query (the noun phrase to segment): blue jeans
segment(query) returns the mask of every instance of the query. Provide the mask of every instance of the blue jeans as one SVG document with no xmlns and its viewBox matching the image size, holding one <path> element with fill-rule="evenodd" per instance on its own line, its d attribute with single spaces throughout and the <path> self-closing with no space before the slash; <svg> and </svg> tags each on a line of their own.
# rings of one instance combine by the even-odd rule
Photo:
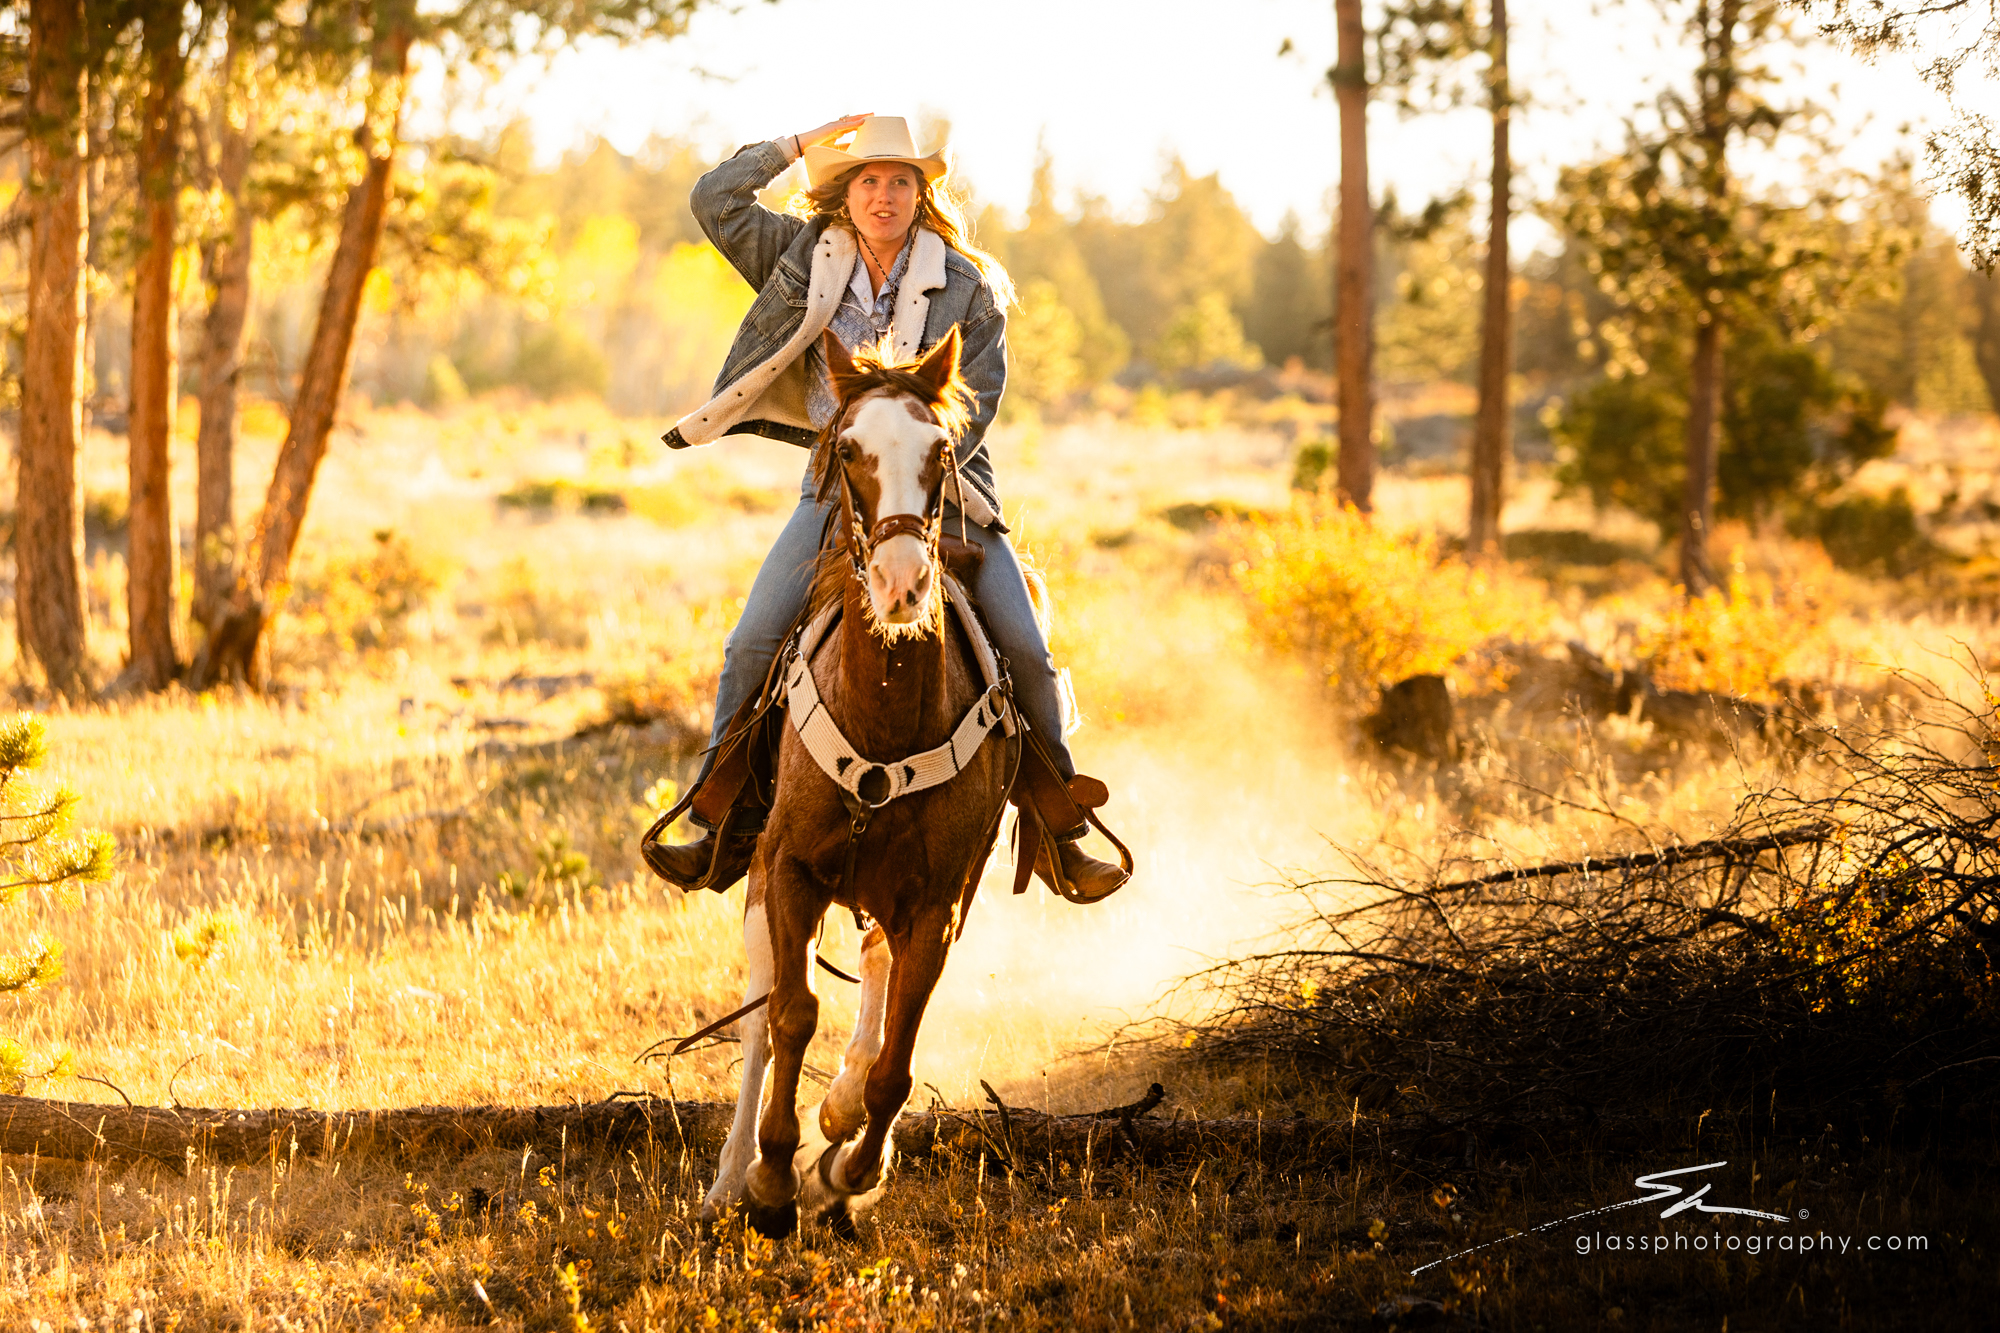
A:
<svg viewBox="0 0 2000 1333">
<path fill-rule="evenodd" d="M 816 502 L 808 469 L 798 505 L 759 570 L 741 616 L 726 642 L 710 749 L 703 759 L 697 781 L 707 776 L 716 750 L 741 705 L 763 685 L 784 637 L 809 602 L 821 539 L 830 513 L 838 513 L 838 502 Z M 1033 611 L 1021 567 L 1005 535 L 967 522 L 964 536 L 986 552 L 973 594 L 983 613 L 998 652 L 1008 660 L 1016 705 L 1049 750 L 1064 779 L 1076 773 L 1062 733 L 1061 706 L 1054 663 Z M 945 530 L 957 534 L 960 517 L 955 506 L 944 506 Z"/>
</svg>

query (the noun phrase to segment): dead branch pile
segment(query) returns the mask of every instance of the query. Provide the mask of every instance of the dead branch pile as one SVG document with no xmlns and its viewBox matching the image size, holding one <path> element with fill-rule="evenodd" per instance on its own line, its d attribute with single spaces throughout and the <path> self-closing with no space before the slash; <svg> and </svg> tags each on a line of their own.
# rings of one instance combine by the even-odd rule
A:
<svg viewBox="0 0 2000 1333">
<path fill-rule="evenodd" d="M 1810 794 L 1767 790 L 1742 802 L 1733 826 L 1711 840 L 1544 866 L 1498 868 L 1475 876 L 1399 875 L 1359 860 L 1355 876 L 1294 885 L 1314 908 L 1289 947 L 1219 965 L 1194 980 L 1220 993 L 1222 1014 L 1178 1032 L 1195 1060 L 1229 1065 L 1260 1064 L 1311 1089 L 1337 1088 L 1366 1110 L 1417 1109 L 1463 1124 L 1567 1116 L 1577 1123 L 1671 1114 L 1752 1115 L 1763 1125 L 1851 1123 L 1903 1130 L 1991 1125 L 2000 1109 L 2000 787 L 2000 722 L 1992 708 L 1957 708 L 1933 689 L 1927 705 L 1949 721 L 1858 740 L 1823 736 L 1836 776 Z"/>
<path fill-rule="evenodd" d="M 350 1111 L 299 1109 L 213 1109 L 68 1102 L 0 1094 L 0 1153 L 72 1159 L 153 1160 L 177 1168 L 191 1158 L 220 1163 L 255 1163 L 298 1154 L 313 1157 L 374 1153 L 406 1160 L 432 1160 L 498 1149 L 535 1148 L 551 1156 L 564 1149 L 631 1147 L 651 1142 L 671 1151 L 711 1154 L 720 1148 L 734 1113 L 734 1104 L 628 1097 L 568 1106 L 433 1106 Z M 1033 1172 L 1059 1159 L 1076 1164 L 1196 1160 L 1222 1150 L 1277 1164 L 1323 1163 L 1351 1146 L 1348 1124 L 1298 1119 L 1156 1117 L 1164 1092 L 1157 1083 L 1145 1098 L 1130 1105 L 1079 1115 L 1050 1115 L 1004 1104 L 988 1089 L 992 1110 L 956 1110 L 942 1106 L 900 1118 L 894 1131 L 898 1152 L 907 1157 L 988 1157 L 1000 1170 Z M 1391 1141 L 1415 1146 L 1434 1130 L 1424 1123 L 1389 1126 Z"/>
</svg>

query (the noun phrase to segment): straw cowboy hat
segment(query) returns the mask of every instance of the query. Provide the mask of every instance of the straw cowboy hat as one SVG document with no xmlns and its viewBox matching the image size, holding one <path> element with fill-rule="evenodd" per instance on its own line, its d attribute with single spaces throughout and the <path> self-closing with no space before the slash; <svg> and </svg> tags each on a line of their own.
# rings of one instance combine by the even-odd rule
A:
<svg viewBox="0 0 2000 1333">
<path fill-rule="evenodd" d="M 818 144 L 805 147 L 803 153 L 810 185 L 816 188 L 836 178 L 849 169 L 866 162 L 904 162 L 920 170 L 928 180 L 935 180 L 946 172 L 947 164 L 940 152 L 919 157 L 905 118 L 892 116 L 870 116 L 857 128 L 847 149 Z"/>
</svg>

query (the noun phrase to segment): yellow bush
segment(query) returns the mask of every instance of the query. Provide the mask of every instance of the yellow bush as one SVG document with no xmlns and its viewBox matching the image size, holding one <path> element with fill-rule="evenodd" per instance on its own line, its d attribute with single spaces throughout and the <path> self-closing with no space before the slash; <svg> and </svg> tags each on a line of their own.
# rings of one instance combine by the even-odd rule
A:
<svg viewBox="0 0 2000 1333">
<path fill-rule="evenodd" d="M 1712 691 L 1753 699 L 1775 699 L 1793 655 L 1820 636 L 1825 614 L 1817 600 L 1801 587 L 1781 588 L 1760 572 L 1733 574 L 1726 589 L 1714 589 L 1673 606 L 1642 634 L 1636 647 L 1655 684 L 1663 688 Z"/>
<path fill-rule="evenodd" d="M 285 604 L 291 635 L 345 652 L 397 647 L 406 641 L 410 619 L 442 588 L 442 573 L 435 562 L 420 556 L 407 539 L 388 529 L 375 531 L 373 548 L 357 553 L 339 553 L 303 562 L 301 571 L 289 590 Z"/>
<path fill-rule="evenodd" d="M 1268 647 L 1299 656 L 1345 704 L 1361 704 L 1378 685 L 1425 673 L 1447 674 L 1462 669 L 1467 655 L 1491 638 L 1531 628 L 1541 617 L 1543 595 L 1538 587 L 1498 569 L 1479 568 L 1441 552 L 1434 535 L 1388 532 L 1346 505 L 1308 495 L 1279 517 L 1253 517 L 1224 527 L 1234 581 L 1247 600 L 1252 630 Z"/>
</svg>

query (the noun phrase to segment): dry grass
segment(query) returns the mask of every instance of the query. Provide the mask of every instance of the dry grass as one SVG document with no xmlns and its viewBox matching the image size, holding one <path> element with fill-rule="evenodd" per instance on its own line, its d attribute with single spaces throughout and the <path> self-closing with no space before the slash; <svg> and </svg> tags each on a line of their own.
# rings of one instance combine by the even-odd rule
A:
<svg viewBox="0 0 2000 1333">
<path fill-rule="evenodd" d="M 280 626 L 270 696 L 168 697 L 51 713 L 52 767 L 85 793 L 83 820 L 115 831 L 129 859 L 120 882 L 74 911 L 51 905 L 2 917 L 9 931 L 47 928 L 68 946 L 67 981 L 0 1009 L 0 1030 L 154 1103 L 350 1106 L 597 1099 L 624 1088 L 719 1100 L 734 1095 L 730 1046 L 635 1067 L 639 1050 L 735 1007 L 741 984 L 735 896 L 679 900 L 640 875 L 632 844 L 670 783 L 686 780 L 723 634 L 794 494 L 801 455 L 760 441 L 670 458 L 651 449 L 649 428 L 580 404 L 538 408 L 484 399 L 449 417 L 359 412 L 334 441 L 303 545 L 331 612 Z M 1538 1252 L 1575 1290 L 1558 1292 L 1505 1256 L 1453 1289 L 1402 1275 L 1465 1226 L 1531 1226 L 1554 1197 L 1580 1208 L 1628 1187 L 1615 1159 L 1396 1162 L 1356 1149 L 1345 1174 L 1216 1159 L 1195 1173 L 1106 1166 L 998 1180 L 976 1161 L 913 1163 L 860 1246 L 820 1238 L 772 1251 L 734 1235 L 704 1247 L 688 1218 L 709 1165 L 658 1148 L 619 1160 L 551 1144 L 533 1155 L 448 1162 L 366 1160 L 313 1145 L 257 1171 L 71 1166 L 10 1157 L 0 1227 L 0 1324 L 178 1328 L 783 1327 L 1315 1328 L 1356 1321 L 1398 1291 L 1448 1295 L 1495 1328 L 1594 1321 L 1661 1278 Z M 976 1102 L 984 1078 L 1013 1102 L 1066 1110 L 1126 1101 L 1159 1070 L 1104 1043 L 1178 977 L 1266 940 L 1297 908 L 1262 886 L 1342 845 L 1533 860 L 1588 849 L 1623 817 L 1698 838 L 1727 821 L 1744 788 L 1783 770 L 1774 755 L 1638 767 L 1646 737 L 1619 727 L 1549 726 L 1529 754 L 1483 756 L 1466 776 L 1388 773 L 1348 759 L 1348 731 L 1304 666 L 1256 648 L 1204 506 L 1273 513 L 1288 504 L 1289 454 L 1277 435 L 1247 425 L 1175 429 L 1179 403 L 1153 424 L 1019 425 L 996 436 L 1015 526 L 1057 588 L 1057 650 L 1074 671 L 1087 724 L 1072 743 L 1116 794 L 1108 812 L 1145 867 L 1132 889 L 1092 910 L 1007 893 L 997 864 L 927 1021 L 917 1076 L 953 1104 Z M 1886 621 L 1852 612 L 1834 588 L 1808 647 L 1836 686 L 1879 685 L 1876 667 L 1992 639 L 1991 622 L 1959 612 Z M 1674 605 L 1658 577 L 1639 570 L 1611 598 L 1558 593 L 1547 633 L 1630 656 Z M 1904 1288 L 1858 1269 L 1800 1279 L 1803 1300 L 1730 1268 L 1699 1280 L 1698 1314 L 1753 1307 L 1807 1326 L 1844 1301 Z M 1176 1078 L 1167 1114 L 1304 1108 L 1256 1074 Z M 429 583 L 388 632 L 366 562 L 392 538 Z M 1387 479 L 1382 509 L 1415 525 L 1460 502 L 1446 483 Z M 501 505 L 500 495 L 556 481 L 626 497 L 626 509 Z M 811 1064 L 835 1065 L 854 997 L 833 986 Z M 244 452 L 239 505 L 252 508 L 276 440 L 259 434 Z M 123 442 L 94 436 L 86 470 L 94 489 L 115 490 Z M 98 592 L 110 610 L 123 564 L 99 551 Z M 93 638 L 107 675 L 119 649 L 115 616 Z M 63 1080 L 47 1094 L 107 1101 L 103 1085 Z M 1888 1220 L 1924 1216 L 1912 1176 Z M 851 925 L 834 919 L 827 951 L 852 959 Z M 1879 1212 L 1829 1184 L 1828 1210 Z M 1446 1181 L 1464 1201 L 1456 1221 L 1430 1197 Z M 618 712 L 648 724 L 581 731 Z"/>
</svg>

